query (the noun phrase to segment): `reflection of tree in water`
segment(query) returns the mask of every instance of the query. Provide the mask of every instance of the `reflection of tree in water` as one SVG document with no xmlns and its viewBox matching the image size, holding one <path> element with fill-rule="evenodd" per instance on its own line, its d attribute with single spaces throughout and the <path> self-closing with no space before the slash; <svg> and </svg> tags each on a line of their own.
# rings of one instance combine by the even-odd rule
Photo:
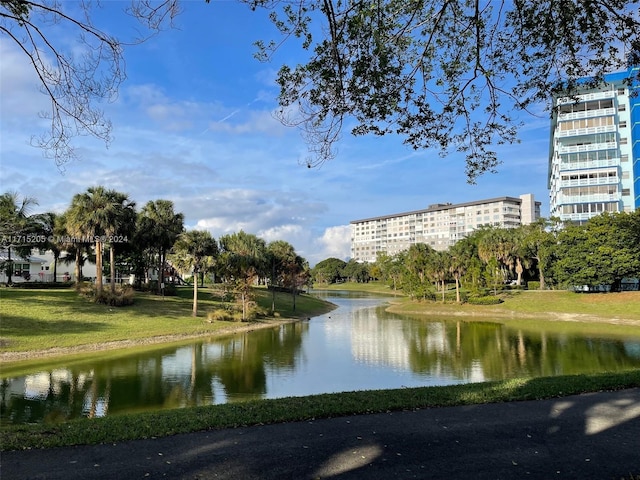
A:
<svg viewBox="0 0 640 480">
<path fill-rule="evenodd" d="M 245 334 L 239 339 L 228 343 L 225 348 L 224 355 L 214 363 L 215 373 L 224 387 L 226 394 L 232 396 L 238 394 L 260 397 L 267 393 L 266 380 L 266 366 L 276 371 L 283 368 L 291 369 L 295 367 L 304 334 L 308 331 L 308 326 L 304 321 L 285 325 L 277 329 L 269 329 L 254 331 L 249 335 Z"/>
<path fill-rule="evenodd" d="M 533 332 L 512 329 L 502 324 L 490 322 L 441 321 L 407 321 L 402 325 L 408 347 L 411 368 L 415 372 L 437 375 L 449 374 L 465 381 L 481 373 L 482 379 L 494 380 L 520 376 L 542 376 L 578 374 L 620 370 L 640 367 L 640 359 L 628 355 L 623 340 L 592 338 L 575 335 L 550 334 L 543 331 Z"/>
</svg>

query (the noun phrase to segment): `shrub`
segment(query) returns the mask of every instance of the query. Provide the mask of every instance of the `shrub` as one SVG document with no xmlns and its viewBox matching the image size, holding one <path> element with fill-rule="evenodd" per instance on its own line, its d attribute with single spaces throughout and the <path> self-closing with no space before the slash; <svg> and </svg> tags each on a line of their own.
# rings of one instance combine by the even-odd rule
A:
<svg viewBox="0 0 640 480">
<path fill-rule="evenodd" d="M 143 283 L 139 285 L 135 286 L 135 289 L 142 292 L 149 292 L 154 294 L 158 294 L 158 283 L 155 279 L 147 283 Z M 177 296 L 177 288 L 174 284 L 170 283 L 165 283 L 164 294 L 166 296 Z"/>
<path fill-rule="evenodd" d="M 207 314 L 207 319 L 209 322 L 218 321 L 227 321 L 242 322 L 242 307 L 238 304 L 227 304 L 224 308 L 220 308 L 212 311 Z M 246 314 L 246 321 L 252 321 L 259 317 L 265 317 L 268 313 L 267 309 L 259 306 L 254 302 L 248 302 Z"/>
<path fill-rule="evenodd" d="M 538 281 L 531 281 L 527 282 L 527 288 L 530 290 L 539 290 L 540 288 L 540 282 Z"/>
<path fill-rule="evenodd" d="M 496 296 L 484 296 L 480 297 L 470 297 L 467 299 L 467 303 L 475 305 L 492 305 L 499 304 L 503 302 L 503 300 Z"/>
<path fill-rule="evenodd" d="M 232 309 L 225 308 L 221 308 L 208 312 L 207 317 L 208 322 L 221 321 L 225 321 L 240 322 L 242 319 L 242 312 Z"/>
<path fill-rule="evenodd" d="M 99 294 L 95 289 L 95 285 L 91 284 L 85 284 L 79 289 L 79 293 L 94 303 L 107 305 L 116 307 L 130 305 L 134 304 L 134 292 L 132 287 L 128 285 L 120 286 L 116 287 L 115 292 L 112 292 L 108 286 L 104 286 L 102 291 Z"/>
</svg>

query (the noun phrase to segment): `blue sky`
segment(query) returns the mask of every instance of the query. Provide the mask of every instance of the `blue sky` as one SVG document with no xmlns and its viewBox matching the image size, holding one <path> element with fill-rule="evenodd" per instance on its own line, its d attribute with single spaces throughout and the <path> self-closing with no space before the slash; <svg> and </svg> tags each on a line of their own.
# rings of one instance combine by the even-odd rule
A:
<svg viewBox="0 0 640 480">
<path fill-rule="evenodd" d="M 502 163 L 497 174 L 484 174 L 475 185 L 466 184 L 464 156 L 454 153 L 442 159 L 437 151 L 413 151 L 397 137 L 352 137 L 346 132 L 339 143 L 335 159 L 311 170 L 301 164 L 308 152 L 298 131 L 283 126 L 270 115 L 277 108 L 275 75 L 282 62 L 295 62 L 299 54 L 294 44 L 286 45 L 269 64 L 255 61 L 253 41 L 279 39 L 265 12 L 254 12 L 235 2 L 187 1 L 174 26 L 142 44 L 125 49 L 127 79 L 120 88 L 118 99 L 103 106 L 113 125 L 114 140 L 108 150 L 102 142 L 86 137 L 75 140 L 81 159 L 67 164 L 62 171 L 29 142 L 47 127 L 37 112 L 47 109 L 47 97 L 41 94 L 35 77 L 15 45 L 0 35 L 0 185 L 3 192 L 10 190 L 39 200 L 37 211 L 65 211 L 73 195 L 96 184 L 126 192 L 140 207 L 149 200 L 170 199 L 185 216 L 187 228 L 209 229 L 215 237 L 242 229 L 270 241 L 280 239 L 290 242 L 312 265 L 330 256 L 346 259 L 349 255 L 349 221 L 424 208 L 433 203 L 456 203 L 532 192 L 542 204 L 543 215 L 548 215 L 548 196 L 546 185 L 549 120 L 546 113 L 522 118 L 527 123 L 520 133 L 522 143 L 497 149 Z M 128 3 L 113 1 L 97 19 L 100 27 L 112 33 L 131 35 L 118 12 Z M 64 30 L 51 32 L 60 43 L 73 46 L 73 40 Z"/>
</svg>

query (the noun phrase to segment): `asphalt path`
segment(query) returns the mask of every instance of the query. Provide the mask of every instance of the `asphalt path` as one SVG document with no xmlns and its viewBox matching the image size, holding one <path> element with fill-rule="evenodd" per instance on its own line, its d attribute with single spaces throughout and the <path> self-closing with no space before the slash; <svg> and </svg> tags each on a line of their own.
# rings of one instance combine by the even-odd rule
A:
<svg viewBox="0 0 640 480">
<path fill-rule="evenodd" d="M 529 401 L 385 413 L 183 434 L 170 437 L 103 445 L 9 452 L 1 453 L 1 480 L 52 479 L 224 479 L 228 480 L 347 479 L 581 479 L 640 480 L 640 388 L 613 392 L 601 392 L 541 401 Z"/>
</svg>

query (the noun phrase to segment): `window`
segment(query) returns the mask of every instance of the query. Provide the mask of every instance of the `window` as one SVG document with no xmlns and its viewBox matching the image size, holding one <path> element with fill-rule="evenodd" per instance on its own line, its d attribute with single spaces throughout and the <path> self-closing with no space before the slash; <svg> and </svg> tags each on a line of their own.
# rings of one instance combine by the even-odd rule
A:
<svg viewBox="0 0 640 480">
<path fill-rule="evenodd" d="M 625 88 L 618 88 L 617 90 L 617 94 L 620 95 L 624 95 L 625 93 Z"/>
<path fill-rule="evenodd" d="M 623 188 L 622 191 L 622 196 L 630 196 L 630 189 L 628 188 Z"/>
<path fill-rule="evenodd" d="M 629 140 L 625 137 L 621 137 L 623 138 L 620 138 L 620 145 L 627 145 L 628 141 Z"/>
<path fill-rule="evenodd" d="M 623 162 L 627 162 L 629 161 L 629 157 L 628 154 L 623 154 L 622 156 L 621 154 L 620 161 Z"/>
<path fill-rule="evenodd" d="M 618 106 L 618 111 L 621 112 L 626 111 L 626 106 L 625 104 L 621 104 L 619 105 Z"/>
<path fill-rule="evenodd" d="M 625 179 L 629 179 L 630 177 L 629 173 L 628 171 L 624 171 L 623 173 L 622 171 L 622 177 L 620 178 Z"/>
<path fill-rule="evenodd" d="M 626 128 L 627 126 L 627 122 L 625 121 L 620 121 L 619 124 L 619 128 Z"/>
</svg>

